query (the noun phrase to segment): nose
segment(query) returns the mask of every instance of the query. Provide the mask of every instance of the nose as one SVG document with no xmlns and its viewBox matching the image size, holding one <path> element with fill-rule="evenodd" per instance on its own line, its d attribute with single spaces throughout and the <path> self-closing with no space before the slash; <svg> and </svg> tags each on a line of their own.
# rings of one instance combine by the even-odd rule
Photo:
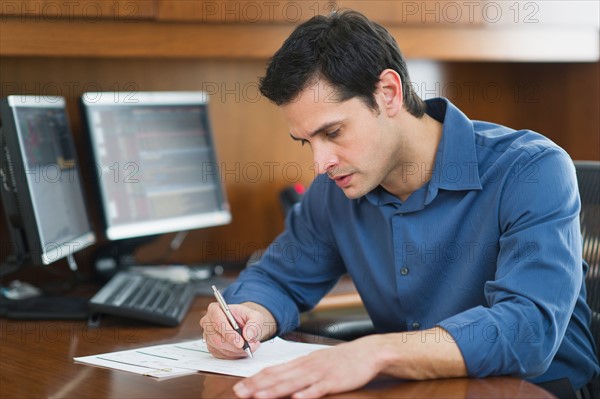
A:
<svg viewBox="0 0 600 399">
<path fill-rule="evenodd" d="M 319 174 L 328 173 L 333 173 L 338 164 L 337 158 L 333 151 L 332 152 L 327 143 L 322 143 L 312 143 L 313 159 L 315 165 L 315 169 Z"/>
</svg>

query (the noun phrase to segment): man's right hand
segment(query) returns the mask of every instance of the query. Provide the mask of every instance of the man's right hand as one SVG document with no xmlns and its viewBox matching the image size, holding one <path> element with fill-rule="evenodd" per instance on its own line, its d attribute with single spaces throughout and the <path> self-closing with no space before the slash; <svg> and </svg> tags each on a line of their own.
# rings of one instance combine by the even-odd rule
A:
<svg viewBox="0 0 600 399">
<path fill-rule="evenodd" d="M 209 350 L 216 358 L 229 359 L 242 358 L 247 356 L 243 349 L 243 342 L 242 338 L 233 328 L 229 322 L 225 314 L 216 301 L 208 305 L 207 314 L 200 320 L 200 324 L 203 330 L 203 337 L 207 344 Z M 243 338 L 247 340 L 253 353 L 260 347 L 260 341 L 270 338 L 276 331 L 276 323 L 270 312 L 265 308 L 260 305 L 249 302 L 243 304 L 239 304 L 228 305 L 239 326 L 242 330 Z"/>
</svg>

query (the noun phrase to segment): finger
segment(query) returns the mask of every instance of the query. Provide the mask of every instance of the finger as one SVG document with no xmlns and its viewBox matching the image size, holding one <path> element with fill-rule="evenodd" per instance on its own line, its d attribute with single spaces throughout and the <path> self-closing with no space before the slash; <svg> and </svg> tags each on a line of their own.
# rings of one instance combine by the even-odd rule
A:
<svg viewBox="0 0 600 399">
<path fill-rule="evenodd" d="M 215 346 L 209 346 L 208 348 L 211 353 L 217 358 L 222 359 L 239 359 L 243 358 L 248 357 L 247 353 L 243 351 L 236 350 L 234 351 L 230 351 L 226 349 L 214 347 Z"/>
<path fill-rule="evenodd" d="M 217 358 L 239 358 L 247 356 L 247 355 L 242 349 L 232 346 L 227 342 L 218 333 L 208 334 L 204 333 L 203 338 L 207 345 L 208 350 Z"/>
<path fill-rule="evenodd" d="M 335 389 L 330 385 L 328 380 L 323 381 L 317 381 L 313 384 L 302 390 L 298 391 L 291 396 L 294 399 L 319 398 L 326 395 L 331 393 L 335 393 Z"/>
<path fill-rule="evenodd" d="M 248 342 L 255 341 L 260 341 L 260 336 L 262 335 L 257 323 L 252 322 L 244 324 L 242 332 L 244 337 Z"/>
<path fill-rule="evenodd" d="M 232 312 L 238 324 L 242 329 L 243 337 L 248 341 L 260 341 L 263 335 L 264 323 L 264 317 L 260 313 L 253 310 L 246 309 L 242 306 L 231 305 Z"/>
<path fill-rule="evenodd" d="M 243 341 L 237 334 L 236 344 L 233 345 L 229 342 L 214 328 L 209 324 L 205 324 L 207 328 L 203 332 L 203 338 L 205 341 L 210 352 L 217 357 L 222 358 L 239 358 L 248 357 L 247 353 L 243 349 Z M 261 345 L 261 341 L 248 341 L 252 353 L 256 352 Z"/>
<path fill-rule="evenodd" d="M 207 308 L 207 313 L 200 319 L 200 324 L 204 331 L 214 331 L 218 332 L 218 327 L 227 320 L 225 316 L 216 303 L 210 303 Z"/>
<path fill-rule="evenodd" d="M 234 386 L 234 390 L 237 395 L 243 398 L 254 397 L 260 398 L 267 397 L 279 397 L 288 395 L 303 389 L 317 381 L 320 377 L 320 373 L 315 372 L 316 369 L 305 364 L 306 359 L 302 358 L 281 365 L 273 366 L 265 369 L 257 374 L 242 381 Z"/>
<path fill-rule="evenodd" d="M 202 335 L 210 350 L 212 348 L 221 353 L 225 353 L 233 355 L 239 355 L 235 357 L 239 357 L 241 354 L 245 353 L 242 348 L 242 345 L 230 342 L 226 337 L 220 334 L 216 330 L 211 332 L 206 332 Z M 241 341 L 241 338 L 238 340 Z"/>
<path fill-rule="evenodd" d="M 272 379 L 267 382 L 266 386 L 255 387 L 250 385 L 248 381 L 244 380 L 234 386 L 234 391 L 240 398 L 264 398 L 285 397 L 302 390 L 318 377 L 305 374 L 303 374 L 301 379 L 299 375 L 295 378 L 286 380 Z"/>
<path fill-rule="evenodd" d="M 210 325 L 206 325 L 207 328 L 203 331 L 203 338 L 207 345 L 208 350 L 217 357 L 222 358 L 239 358 L 247 355 L 242 349 L 235 346 L 226 341 L 225 337 L 221 336 L 216 329 L 212 328 Z"/>
<path fill-rule="evenodd" d="M 203 337 L 209 350 L 215 357 L 222 358 L 242 358 L 248 355 L 243 349 L 244 341 L 238 332 L 233 329 L 219 305 L 215 302 L 208 305 L 206 316 L 201 318 L 200 323 L 203 330 Z M 253 322 L 245 325 L 246 329 L 242 332 L 250 345 L 250 349 L 253 353 L 257 350 L 261 343 L 255 338 L 260 335 L 256 328 L 257 322 Z M 247 312 L 241 307 L 236 313 L 244 317 L 238 316 L 238 319 L 251 320 L 256 318 L 251 315 L 255 313 L 260 316 L 258 312 Z M 239 307 L 232 304 L 232 307 Z"/>
<path fill-rule="evenodd" d="M 234 359 L 245 358 L 249 355 L 242 349 L 235 348 L 231 349 L 226 346 L 213 345 L 207 342 L 207 347 L 210 352 L 216 357 L 222 359 Z M 252 342 L 254 343 L 249 343 L 251 352 L 255 354 L 260 346 L 260 342 Z"/>
<path fill-rule="evenodd" d="M 259 341 L 249 341 L 249 344 L 251 352 L 254 353 L 258 350 L 261 345 L 261 342 Z"/>
<path fill-rule="evenodd" d="M 243 346 L 243 340 L 239 333 L 233 329 L 227 318 L 217 303 L 214 302 L 209 305 L 207 310 L 206 321 L 204 321 L 203 327 L 206 335 L 212 337 L 211 342 L 215 343 L 219 340 L 229 343 L 232 347 L 241 349 Z"/>
</svg>

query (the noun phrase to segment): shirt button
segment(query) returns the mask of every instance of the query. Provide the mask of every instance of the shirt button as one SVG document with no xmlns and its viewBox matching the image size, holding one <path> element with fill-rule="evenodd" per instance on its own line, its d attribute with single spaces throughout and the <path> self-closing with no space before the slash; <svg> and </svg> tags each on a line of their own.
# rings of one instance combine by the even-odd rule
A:
<svg viewBox="0 0 600 399">
<path fill-rule="evenodd" d="M 409 268 L 407 267 L 403 267 L 400 271 L 401 275 L 406 276 L 409 272 Z"/>
<path fill-rule="evenodd" d="M 414 330 L 418 330 L 420 327 L 420 323 L 418 322 L 414 322 L 412 323 L 412 327 Z"/>
</svg>

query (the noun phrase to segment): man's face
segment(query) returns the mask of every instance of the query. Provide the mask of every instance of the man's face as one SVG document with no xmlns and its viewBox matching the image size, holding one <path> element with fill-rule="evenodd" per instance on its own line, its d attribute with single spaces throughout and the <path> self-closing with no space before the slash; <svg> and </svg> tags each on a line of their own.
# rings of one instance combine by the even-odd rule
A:
<svg viewBox="0 0 600 399">
<path fill-rule="evenodd" d="M 355 98 L 342 102 L 337 102 L 334 91 L 328 83 L 321 81 L 303 90 L 297 99 L 281 107 L 290 128 L 290 134 L 294 139 L 311 146 L 316 169 L 321 173 L 327 173 L 344 192 L 347 197 L 351 199 L 361 197 L 390 178 L 391 172 L 399 165 L 403 146 L 401 135 L 385 112 L 377 112 L 368 107 L 362 100 Z M 381 110 L 381 93 L 376 92 L 375 96 Z"/>
</svg>

